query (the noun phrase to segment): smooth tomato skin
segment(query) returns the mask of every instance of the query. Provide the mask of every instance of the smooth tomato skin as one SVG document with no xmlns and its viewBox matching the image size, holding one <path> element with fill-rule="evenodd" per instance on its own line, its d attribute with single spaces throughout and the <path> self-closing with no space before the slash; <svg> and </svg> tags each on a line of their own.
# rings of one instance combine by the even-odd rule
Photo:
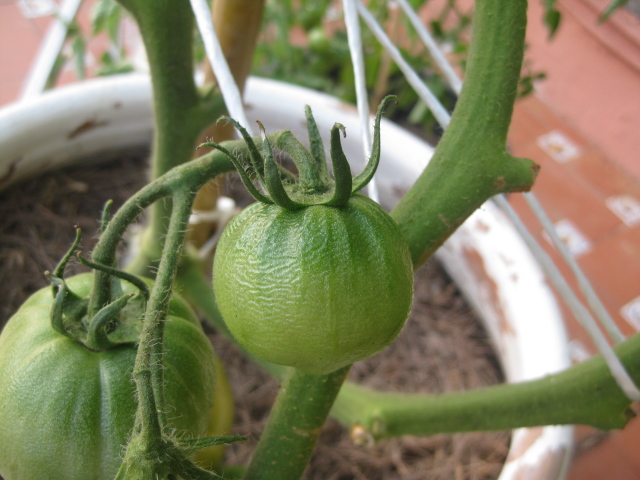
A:
<svg viewBox="0 0 640 480">
<path fill-rule="evenodd" d="M 218 245 L 214 262 L 214 294 L 220 310 L 231 333 L 247 351 L 268 362 L 296 367 L 311 374 L 325 374 L 370 356 L 388 346 L 402 329 L 410 310 L 413 292 L 413 269 L 409 250 L 396 224 L 376 203 L 361 195 L 354 195 L 344 207 L 311 206 L 300 210 L 290 211 L 275 205 L 255 203 L 239 214 L 225 229 Z"/>
<path fill-rule="evenodd" d="M 49 317 L 52 301 L 51 287 L 47 287 L 31 296 L 8 322 L 0 337 L 0 474 L 7 480 L 112 480 L 119 469 L 126 444 L 132 428 L 137 405 L 132 373 L 136 352 L 134 345 L 123 345 L 100 353 L 92 352 L 73 340 L 59 334 L 51 328 Z M 216 359 L 210 343 L 189 306 L 177 296 L 172 296 L 165 332 L 165 391 L 170 427 L 182 433 L 200 437 L 206 432 L 215 392 Z M 81 296 L 88 295 L 92 282 L 92 274 L 82 274 L 66 280 L 70 289 Z M 133 288 L 123 281 L 124 292 Z"/>
</svg>

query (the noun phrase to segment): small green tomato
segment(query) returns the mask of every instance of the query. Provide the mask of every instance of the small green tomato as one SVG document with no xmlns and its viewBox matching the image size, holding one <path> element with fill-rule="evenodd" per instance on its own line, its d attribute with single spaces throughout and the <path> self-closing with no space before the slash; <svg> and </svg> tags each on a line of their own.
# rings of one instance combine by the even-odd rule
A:
<svg viewBox="0 0 640 480">
<path fill-rule="evenodd" d="M 77 331 L 71 328 L 73 318 L 64 318 L 68 336 L 52 328 L 52 313 L 56 299 L 48 287 L 33 294 L 7 323 L 0 337 L 0 475 L 7 480 L 109 480 L 114 478 L 122 462 L 122 457 L 133 428 L 137 405 L 135 386 L 132 375 L 137 349 L 136 342 L 142 298 L 134 296 L 117 316 L 123 330 L 131 323 L 131 338 L 102 350 L 89 349 L 82 338 L 72 338 L 80 329 L 82 319 L 78 318 Z M 171 408 L 167 415 L 170 428 L 180 435 L 200 437 L 205 434 L 212 410 L 215 391 L 217 358 L 208 339 L 189 305 L 177 295 L 172 294 L 166 323 L 164 364 L 166 402 Z M 68 298 L 87 299 L 94 281 L 92 274 L 81 274 L 67 279 L 64 286 L 69 288 Z M 125 282 L 122 289 L 125 295 L 136 293 L 134 287 Z M 108 333 L 109 339 L 116 339 L 119 328 Z M 150 287 L 151 281 L 143 280 Z"/>
<path fill-rule="evenodd" d="M 355 193 L 369 181 L 375 171 L 379 157 L 379 126 L 382 105 L 377 115 L 372 159 L 363 173 L 353 179 L 340 145 L 340 124 L 332 129 L 331 154 L 335 180 L 329 180 L 318 134 L 311 112 L 307 109 L 308 127 L 312 147 L 311 152 L 304 150 L 294 137 L 286 133 L 277 137 L 277 147 L 291 155 L 301 175 L 298 183 L 284 186 L 274 162 L 268 137 L 263 138 L 264 160 L 257 158 L 257 148 L 247 134 L 241 129 L 254 154 L 253 164 L 269 195 L 262 194 L 250 183 L 241 161 L 225 151 L 236 164 L 246 185 L 259 201 L 243 211 L 227 226 L 220 240 L 214 262 L 214 293 L 220 310 L 231 333 L 247 351 L 266 361 L 294 367 L 311 374 L 325 374 L 368 357 L 382 350 L 394 340 L 404 325 L 411 307 L 413 290 L 413 269 L 409 250 L 396 224 L 380 206 L 365 196 Z"/>
</svg>

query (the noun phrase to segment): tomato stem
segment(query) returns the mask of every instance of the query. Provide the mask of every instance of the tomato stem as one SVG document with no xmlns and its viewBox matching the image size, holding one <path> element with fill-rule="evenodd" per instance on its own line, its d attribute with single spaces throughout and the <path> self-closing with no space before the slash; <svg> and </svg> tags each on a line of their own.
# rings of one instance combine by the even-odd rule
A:
<svg viewBox="0 0 640 480">
<path fill-rule="evenodd" d="M 220 95 L 202 95 L 194 82 L 193 48 L 194 16 L 189 2 L 164 2 L 157 4 L 143 0 L 119 0 L 120 4 L 128 10 L 136 20 L 143 40 L 151 74 L 154 112 L 154 136 L 152 149 L 151 180 L 158 178 L 174 167 L 192 158 L 200 133 L 216 118 L 224 112 L 224 102 Z M 167 230 L 167 223 L 171 210 L 171 202 L 159 202 L 152 206 L 147 227 L 149 241 L 143 242 L 135 265 L 140 269 L 135 272 L 149 276 L 158 263 L 162 249 L 162 241 Z"/>
<path fill-rule="evenodd" d="M 476 390 L 435 395 L 380 392 L 354 384 L 345 384 L 332 412 L 339 421 L 348 426 L 360 425 L 365 428 L 376 438 L 406 435 L 427 435 L 476 431 L 491 431 L 550 425 L 587 425 L 604 430 L 623 428 L 633 415 L 630 409 L 630 401 L 617 385 L 602 357 L 598 356 L 564 371 L 526 382 L 498 385 Z M 636 381 L 640 381 L 640 336 L 635 336 L 616 347 L 616 353 Z"/>
<path fill-rule="evenodd" d="M 166 423 L 166 411 L 164 399 L 163 349 L 164 327 L 173 281 L 178 267 L 188 220 L 191 213 L 191 207 L 195 194 L 186 189 L 185 193 L 173 197 L 173 207 L 162 257 L 156 279 L 147 304 L 142 331 L 140 337 L 134 372 L 134 377 L 137 386 L 142 435 L 149 432 L 150 438 L 161 433 Z M 151 381 L 151 390 L 147 383 Z M 147 370 L 151 375 L 146 375 Z"/>
<path fill-rule="evenodd" d="M 414 185 L 390 214 L 398 224 L 411 250 L 414 264 L 419 265 L 432 255 L 468 216 L 490 197 L 496 194 L 530 190 L 539 168 L 532 160 L 512 157 L 506 150 L 506 137 L 513 109 L 522 64 L 527 4 L 527 0 L 487 0 L 476 3 L 469 58 L 462 90 L 450 123 L 441 140 L 432 159 Z"/>
<path fill-rule="evenodd" d="M 322 427 L 326 420 L 332 405 L 345 379 L 350 367 L 348 366 L 326 375 L 313 375 L 304 373 L 296 369 L 291 369 L 283 384 L 273 407 L 257 448 L 243 480 L 297 480 L 302 476 L 317 442 Z"/>
<path fill-rule="evenodd" d="M 135 381 L 138 400 L 138 409 L 136 419 L 139 441 L 132 443 L 133 455 L 139 455 L 141 450 L 148 454 L 157 452 L 167 423 L 164 391 L 163 354 L 164 326 L 174 279 L 180 260 L 183 243 L 193 200 L 196 195 L 186 188 L 181 194 L 175 194 L 172 203 L 173 207 L 169 223 L 169 227 L 156 279 L 151 291 L 144 318 L 143 327 L 140 335 L 133 375 Z"/>
</svg>

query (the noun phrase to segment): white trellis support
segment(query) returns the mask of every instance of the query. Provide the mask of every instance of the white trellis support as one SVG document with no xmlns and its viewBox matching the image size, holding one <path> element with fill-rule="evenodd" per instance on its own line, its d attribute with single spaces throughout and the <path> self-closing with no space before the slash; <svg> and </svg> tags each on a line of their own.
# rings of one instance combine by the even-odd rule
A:
<svg viewBox="0 0 640 480">
<path fill-rule="evenodd" d="M 212 21 L 210 10 L 206 0 L 190 0 L 191 4 L 204 45 L 207 56 L 215 75 L 230 116 L 240 123 L 249 132 L 253 131 L 246 116 L 240 90 L 235 81 L 225 58 Z"/>
</svg>

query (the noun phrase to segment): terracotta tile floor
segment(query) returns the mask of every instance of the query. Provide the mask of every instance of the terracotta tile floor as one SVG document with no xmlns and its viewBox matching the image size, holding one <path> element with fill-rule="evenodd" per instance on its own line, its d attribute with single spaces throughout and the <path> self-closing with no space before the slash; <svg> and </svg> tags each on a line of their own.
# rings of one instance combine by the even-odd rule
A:
<svg viewBox="0 0 640 480">
<path fill-rule="evenodd" d="M 541 22 L 541 2 L 530 2 L 527 60 L 534 69 L 546 72 L 547 77 L 535 94 L 517 103 L 509 138 L 510 146 L 514 154 L 535 159 L 542 167 L 535 193 L 559 229 L 604 302 L 625 334 L 629 335 L 640 331 L 640 117 L 640 21 L 626 12 L 618 12 L 610 23 L 600 26 L 596 24 L 597 15 L 604 7 L 606 0 L 559 0 L 558 5 L 563 14 L 563 23 L 557 37 L 550 43 Z M 17 99 L 39 45 L 51 20 L 50 16 L 28 16 L 39 8 L 46 9 L 51 2 L 47 0 L 0 0 L 0 106 Z M 640 479 L 640 457 L 636 452 L 640 434 L 640 420 L 636 419 L 625 430 L 604 435 L 585 428 L 577 429 L 580 445 L 598 444 L 579 450 L 568 478 L 572 480 L 625 480 Z M 568 313 L 567 322 L 577 360 L 594 353 L 591 342 Z M 552 257 L 558 257 L 520 197 L 513 195 L 511 201 Z M 84 6 L 79 17 L 83 23 L 88 18 L 89 8 Z M 65 73 L 63 82 L 73 77 Z"/>
</svg>

